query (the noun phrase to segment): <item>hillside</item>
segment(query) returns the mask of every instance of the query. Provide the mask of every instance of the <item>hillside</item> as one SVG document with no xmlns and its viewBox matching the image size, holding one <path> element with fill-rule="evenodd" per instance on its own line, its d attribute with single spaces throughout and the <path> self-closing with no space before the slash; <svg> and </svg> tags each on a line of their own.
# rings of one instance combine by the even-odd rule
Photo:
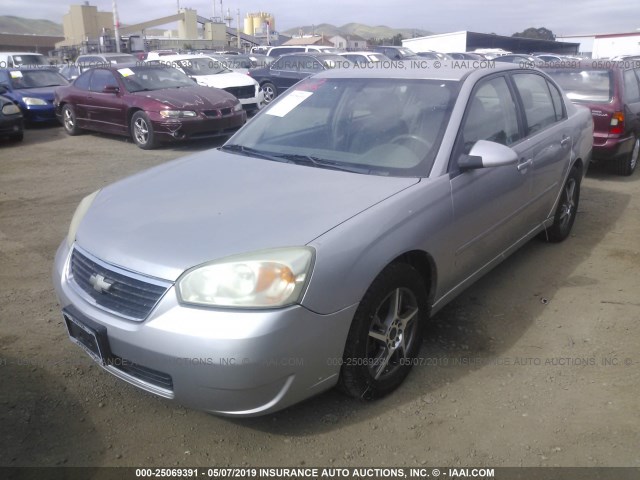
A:
<svg viewBox="0 0 640 480">
<path fill-rule="evenodd" d="M 358 23 L 350 23 L 337 27 L 331 24 L 324 23 L 313 26 L 309 25 L 292 28 L 281 33 L 285 35 L 298 35 L 301 31 L 305 34 L 310 34 L 314 32 L 317 34 L 323 34 L 327 37 L 331 37 L 337 35 L 358 35 L 366 39 L 377 38 L 389 38 L 401 33 L 404 38 L 411 38 L 415 36 L 420 36 L 429 35 L 431 32 L 422 29 L 394 28 L 386 26 L 371 26 Z"/>
<path fill-rule="evenodd" d="M 62 25 L 53 22 L 49 20 L 41 19 L 33 19 L 11 16 L 0 16 L 0 33 L 19 34 L 32 34 L 56 36 L 63 36 L 63 30 Z"/>
</svg>

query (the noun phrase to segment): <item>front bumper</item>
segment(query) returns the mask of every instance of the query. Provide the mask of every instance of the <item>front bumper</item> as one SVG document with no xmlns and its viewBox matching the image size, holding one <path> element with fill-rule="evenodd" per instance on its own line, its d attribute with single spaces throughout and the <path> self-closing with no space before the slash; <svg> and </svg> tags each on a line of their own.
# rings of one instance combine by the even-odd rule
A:
<svg viewBox="0 0 640 480">
<path fill-rule="evenodd" d="M 200 112 L 198 117 L 169 119 L 162 117 L 158 112 L 147 112 L 154 129 L 154 133 L 159 136 L 160 141 L 178 141 L 193 138 L 206 138 L 231 135 L 245 123 L 247 118 L 246 112 L 242 110 L 228 115 L 216 117 L 204 117 Z"/>
<path fill-rule="evenodd" d="M 179 305 L 174 286 L 169 289 L 147 318 L 140 322 L 123 319 L 88 302 L 78 291 L 67 271 L 69 249 L 64 241 L 56 254 L 54 266 L 54 286 L 61 306 L 74 315 L 106 330 L 107 345 L 117 361 L 102 365 L 107 371 L 136 386 L 157 395 L 177 401 L 192 408 L 228 416 L 256 416 L 279 410 L 330 388 L 337 382 L 344 345 L 357 304 L 330 315 L 320 315 L 298 305 L 276 310 L 243 310 L 195 308 Z M 164 375 L 162 382 L 153 381 L 154 376 Z M 138 368 L 125 368 L 133 363 Z"/>
<path fill-rule="evenodd" d="M 25 121 L 32 123 L 38 123 L 49 122 L 53 121 L 57 119 L 56 114 L 56 107 L 51 103 L 47 105 L 42 105 L 26 106 L 20 103 L 20 107 L 22 111 Z"/>
<path fill-rule="evenodd" d="M 23 130 L 23 120 L 21 115 L 15 115 L 11 116 L 4 116 L 0 117 L 0 137 L 8 136 L 12 136 L 19 135 Z"/>
</svg>

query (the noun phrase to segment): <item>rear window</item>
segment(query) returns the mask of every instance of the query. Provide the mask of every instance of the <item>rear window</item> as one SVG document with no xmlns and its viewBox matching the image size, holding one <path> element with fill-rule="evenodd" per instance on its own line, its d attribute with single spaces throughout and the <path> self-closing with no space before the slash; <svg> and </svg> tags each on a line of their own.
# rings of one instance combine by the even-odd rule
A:
<svg viewBox="0 0 640 480">
<path fill-rule="evenodd" d="M 565 92 L 568 98 L 574 102 L 593 103 L 607 103 L 611 101 L 613 97 L 613 89 L 612 72 L 608 70 L 572 69 L 546 69 L 545 70 L 561 87 Z"/>
</svg>

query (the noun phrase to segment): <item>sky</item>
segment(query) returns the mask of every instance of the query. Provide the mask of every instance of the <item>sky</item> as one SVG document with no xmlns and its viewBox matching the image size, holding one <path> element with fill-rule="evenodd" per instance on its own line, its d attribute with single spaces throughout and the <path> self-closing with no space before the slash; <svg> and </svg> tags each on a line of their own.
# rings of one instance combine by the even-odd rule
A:
<svg viewBox="0 0 640 480">
<path fill-rule="evenodd" d="M 546 27 L 558 36 L 567 35 L 605 33 L 624 33 L 640 31 L 640 0 L 506 0 L 389 0 L 385 2 L 378 0 L 318 0 L 314 1 L 286 0 L 223 0 L 224 11 L 231 10 L 234 21 L 239 8 L 243 18 L 247 12 L 265 11 L 274 15 L 277 31 L 305 25 L 328 23 L 338 26 L 352 22 L 374 25 L 384 25 L 395 28 L 417 28 L 439 33 L 463 30 L 510 35 L 530 27 Z M 196 9 L 201 16 L 210 17 L 213 13 L 213 0 L 118 0 L 118 10 L 121 24 L 132 24 L 173 14 L 179 6 Z M 81 4 L 81 0 L 2 0 L 0 15 L 11 15 L 32 18 L 45 18 L 60 24 L 70 4 Z M 96 5 L 100 11 L 112 11 L 112 0 L 90 0 L 91 5 Z M 218 16 L 220 11 L 220 0 L 216 0 L 216 9 Z"/>
</svg>

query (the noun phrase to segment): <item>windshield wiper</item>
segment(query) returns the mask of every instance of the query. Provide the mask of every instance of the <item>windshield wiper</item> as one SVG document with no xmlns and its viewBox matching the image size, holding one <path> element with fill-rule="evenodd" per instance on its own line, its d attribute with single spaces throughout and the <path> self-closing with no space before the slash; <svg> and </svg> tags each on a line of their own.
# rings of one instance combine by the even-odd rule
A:
<svg viewBox="0 0 640 480">
<path fill-rule="evenodd" d="M 298 164 L 310 165 L 319 168 L 324 168 L 350 172 L 368 174 L 372 173 L 370 168 L 350 165 L 346 165 L 341 163 L 328 160 L 309 155 L 297 154 L 277 154 L 277 156 L 291 161 Z"/>
<path fill-rule="evenodd" d="M 237 144 L 231 144 L 229 145 L 222 145 L 219 149 L 223 151 L 236 152 L 246 154 L 247 156 L 251 156 L 279 162 L 290 163 L 295 163 L 291 160 L 289 160 L 277 154 L 273 154 L 241 145 Z"/>
</svg>

